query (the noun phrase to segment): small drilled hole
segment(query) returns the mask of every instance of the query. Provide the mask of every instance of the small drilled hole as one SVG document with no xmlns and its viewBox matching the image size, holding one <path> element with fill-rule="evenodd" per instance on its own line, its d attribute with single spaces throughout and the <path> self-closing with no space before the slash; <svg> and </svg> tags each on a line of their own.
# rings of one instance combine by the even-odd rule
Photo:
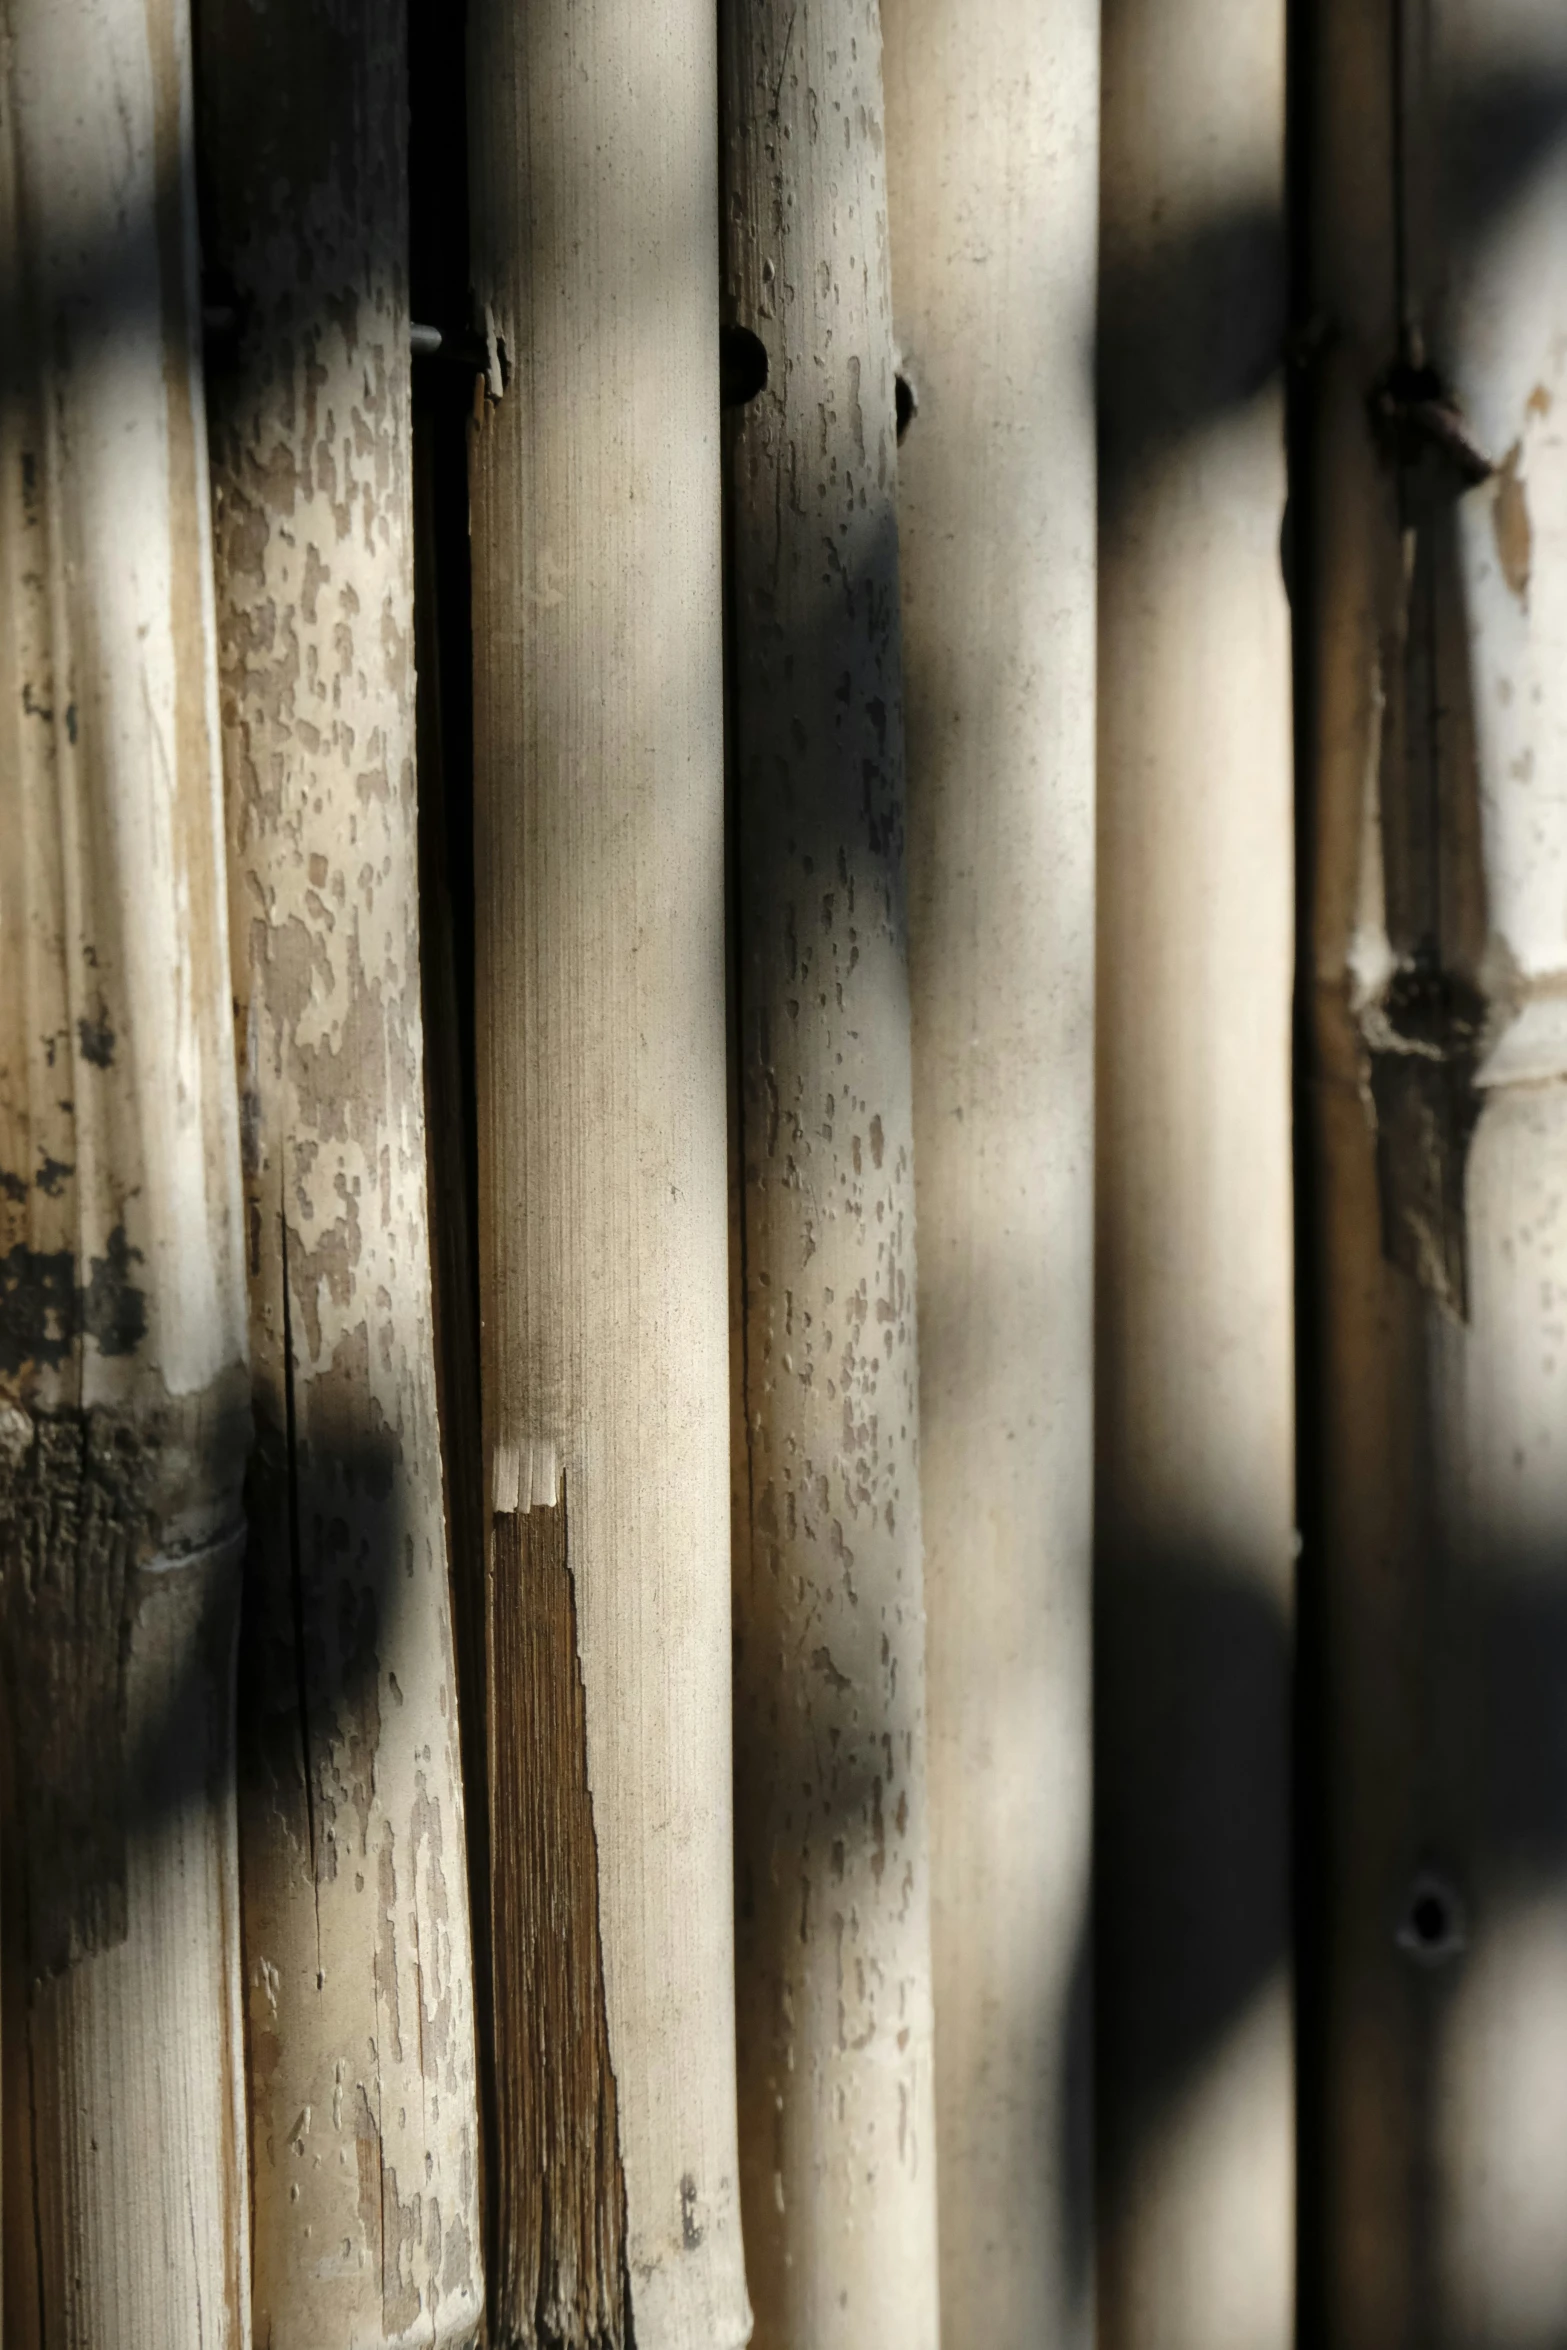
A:
<svg viewBox="0 0 1567 2350">
<path fill-rule="evenodd" d="M 1429 1892 L 1416 1901 L 1410 1916 L 1416 1938 L 1426 1946 L 1436 1945 L 1447 1937 L 1450 1922 L 1446 1905 L 1438 1895 Z"/>
<path fill-rule="evenodd" d="M 1464 1946 L 1463 1908 L 1453 1887 L 1434 1872 L 1424 1871 L 1417 1877 L 1408 1894 L 1397 1935 L 1400 1948 L 1422 1964 L 1433 1965 L 1451 1958 Z"/>
<path fill-rule="evenodd" d="M 765 345 L 753 331 L 741 326 L 726 326 L 720 332 L 721 405 L 727 409 L 746 405 L 766 388 L 769 378 L 769 362 Z"/>
<path fill-rule="evenodd" d="M 911 378 L 900 370 L 895 376 L 895 411 L 897 440 L 902 443 L 910 424 L 918 412 L 918 394 Z"/>
</svg>

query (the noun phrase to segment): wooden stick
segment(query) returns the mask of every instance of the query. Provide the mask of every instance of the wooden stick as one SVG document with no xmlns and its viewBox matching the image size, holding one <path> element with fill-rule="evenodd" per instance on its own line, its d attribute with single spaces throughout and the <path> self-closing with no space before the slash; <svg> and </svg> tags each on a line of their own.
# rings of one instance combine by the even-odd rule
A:
<svg viewBox="0 0 1567 2350">
<path fill-rule="evenodd" d="M 843 2350 L 874 2337 L 922 2350 L 938 2336 L 910 1056 L 904 873 L 904 795 L 896 508 L 897 454 L 877 9 L 863 0 L 744 1 L 722 11 L 727 296 L 734 322 L 766 346 L 768 383 L 737 420 L 729 466 L 734 602 L 738 1022 L 743 1186 L 744 1394 L 749 1510 L 736 1581 L 738 1940 L 743 2182 L 750 2281 L 767 2350 Z"/>
<path fill-rule="evenodd" d="M 357 11 L 294 0 L 258 16 L 245 0 L 202 0 L 202 152 L 210 197 L 207 254 L 239 316 L 239 343 L 213 369 L 216 538 L 236 1012 L 243 1067 L 252 1344 L 258 1429 L 244 1678 L 243 1894 L 249 2029 L 256 2335 L 273 2345 L 467 2343 L 482 2310 L 472 1972 L 431 1312 L 417 898 L 405 17 L 400 0 Z"/>
<path fill-rule="evenodd" d="M 883 0 L 893 289 L 903 368 L 917 403 L 899 452 L 899 510 L 907 711 L 915 1158 L 920 1260 L 921 1474 L 926 1545 L 941 2296 L 947 2334 L 1006 2350 L 1042 2342 L 1083 2350 L 1093 2341 L 1089 1942 L 1093 1130 L 1095 454 L 1090 368 L 1098 210 L 1099 8 L 1072 0 L 1042 10 L 1011 0 Z"/>
<path fill-rule="evenodd" d="M 1428 13 L 1334 3 L 1315 20 L 1311 59 L 1311 303 L 1334 321 L 1312 375 L 1308 641 L 1313 716 L 1310 986 L 1320 1455 L 1313 1508 L 1320 1633 L 1309 1720 L 1325 1772 L 1324 1864 L 1309 1888 L 1322 1926 L 1323 1997 L 1303 2051 L 1322 2092 L 1312 2116 L 1323 2261 L 1311 2283 L 1326 2337 L 1351 2349 L 1550 2340 L 1567 2328 L 1557 2217 L 1567 2186 L 1562 2110 L 1567 1833 L 1554 1795 L 1567 1667 L 1557 1233 L 1567 1110 L 1567 830 L 1553 787 L 1567 711 L 1567 477 L 1558 422 L 1567 387 L 1567 272 L 1560 249 L 1567 41 L 1555 12 L 1444 1 Z"/>
<path fill-rule="evenodd" d="M 247 2235 L 235 1867 L 232 1688 L 248 1425 L 237 1120 L 229 1018 L 206 467 L 196 302 L 188 47 L 181 13 L 108 0 L 14 0 L 0 89 L 0 831 L 0 1564 L 8 1734 L 5 2340 L 17 2350 L 64 2342 L 166 2350 L 248 2342 Z"/>
<path fill-rule="evenodd" d="M 1105 17 L 1099 361 L 1101 443 L 1096 1401 L 1096 1899 L 1101 2338 L 1106 2350 L 1282 2350 L 1293 2338 L 1294 2127 L 1289 1953 L 1291 1582 L 1294 1465 L 1290 1067 L 1292 845 L 1290 641 L 1279 545 L 1285 502 L 1281 360 L 1284 329 L 1284 8 L 1225 0 L 1135 1 Z"/>
<path fill-rule="evenodd" d="M 472 446 L 483 1387 L 491 1523 L 488 1711 L 498 2107 L 493 2325 L 497 2341 L 727 2350 L 747 2336 L 736 2166 L 731 1862 L 720 556 L 713 18 L 694 0 L 643 8 L 476 0 L 469 17 L 474 276 L 490 354 Z"/>
</svg>

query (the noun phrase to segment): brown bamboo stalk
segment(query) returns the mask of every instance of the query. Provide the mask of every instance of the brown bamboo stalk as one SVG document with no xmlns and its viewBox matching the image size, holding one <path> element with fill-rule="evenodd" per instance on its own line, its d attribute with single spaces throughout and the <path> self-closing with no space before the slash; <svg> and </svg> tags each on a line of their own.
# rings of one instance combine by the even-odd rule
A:
<svg viewBox="0 0 1567 2350">
<path fill-rule="evenodd" d="M 1290 642 L 1279 546 L 1285 499 L 1281 366 L 1284 326 L 1284 8 L 1250 0 L 1132 0 L 1105 15 L 1102 135 L 1096 1473 L 1096 1912 L 1101 2339 L 1107 2350 L 1282 2350 L 1293 2339 L 1294 2128 L 1289 1945 L 1293 1463 L 1290 1034 L 1293 873 Z"/>
<path fill-rule="evenodd" d="M 431 1312 L 417 898 L 405 7 L 291 0 L 260 15 L 244 0 L 202 0 L 202 122 L 209 265 L 237 312 L 237 343 L 213 367 L 216 544 L 237 1032 L 243 1068 L 252 1350 L 258 1427 L 244 1665 L 243 1905 L 249 2026 L 255 2331 L 276 2347 L 468 2342 L 482 2310 L 471 1956 Z"/>
<path fill-rule="evenodd" d="M 1562 2112 L 1567 1843 L 1554 1787 L 1566 1680 L 1556 1222 L 1567 1104 L 1567 935 L 1561 881 L 1567 846 L 1554 789 L 1567 670 L 1561 402 L 1567 289 L 1560 242 L 1567 42 L 1556 11 L 1449 1 L 1418 11 L 1323 9 L 1311 52 L 1311 302 L 1326 322 L 1312 379 L 1309 651 L 1313 706 L 1310 1127 L 1316 1200 L 1319 1653 L 1313 1738 L 1324 1767 L 1323 2001 L 1307 2064 L 1323 2085 L 1316 2118 L 1322 2323 L 1347 2350 L 1550 2341 L 1567 2325 L 1558 2218 L 1567 2178 Z"/>
<path fill-rule="evenodd" d="M 232 1689 L 248 1425 L 237 1118 L 230 1037 L 205 446 L 195 289 L 189 50 L 182 12 L 123 0 L 12 0 L 0 66 L 0 1094 L 0 1562 L 7 1732 L 5 2340 L 19 2350 L 60 2342 L 171 2350 L 249 2341 L 235 1868 Z"/>
<path fill-rule="evenodd" d="M 474 278 L 489 345 L 487 382 L 472 441 L 483 1391 L 490 1521 L 488 1703 L 497 2109 L 492 2324 L 499 2342 L 728 2350 L 747 2336 L 736 2167 L 730 1773 L 722 761 L 714 20 L 695 0 L 641 8 L 476 0 L 469 16 Z"/>
<path fill-rule="evenodd" d="M 737 999 L 743 1184 L 744 1400 L 749 1512 L 736 1575 L 738 1942 L 743 2194 L 758 2342 L 777 2350 L 844 2350 L 874 2337 L 922 2350 L 938 2341 L 914 1233 L 896 501 L 897 457 L 878 14 L 865 0 L 740 1 L 723 9 L 726 291 L 732 322 L 766 346 L 768 385 L 737 418 L 729 463 L 734 613 Z"/>
<path fill-rule="evenodd" d="M 918 403 L 899 452 L 899 524 L 907 711 L 915 1154 L 920 1256 L 921 1462 L 928 1608 L 936 2102 L 942 2301 L 948 2335 L 1011 2350 L 1043 2342 L 1085 2350 L 1093 2339 L 1089 1948 L 1095 697 L 1095 448 L 1090 358 L 1097 246 L 1100 10 L 1088 1 L 883 0 L 893 291 L 903 366 Z"/>
<path fill-rule="evenodd" d="M 1347 2346 L 1411 2344 L 1411 2147 L 1409 1993 L 1420 1994 L 1393 1941 L 1406 1776 L 1392 1767 L 1406 1743 L 1408 1708 L 1390 1661 L 1415 1626 L 1426 1527 L 1420 1353 L 1425 1306 L 1418 1283 L 1383 1261 L 1374 1124 L 1365 1107 L 1351 965 L 1361 895 L 1382 925 L 1379 791 L 1367 790 L 1380 765 L 1381 639 L 1401 596 L 1396 479 L 1383 471 L 1360 405 L 1397 354 L 1392 8 L 1324 11 L 1312 62 L 1312 296 L 1332 298 L 1336 331 L 1315 358 L 1311 388 L 1312 499 L 1308 517 L 1304 665 L 1312 751 L 1303 779 L 1311 855 L 1303 964 L 1312 1040 L 1304 1100 L 1314 1180 L 1311 1270 L 1317 1317 L 1313 1398 L 1333 1398 L 1320 1430 L 1308 1565 L 1318 1625 L 1320 1685 L 1307 1689 L 1332 1867 L 1317 1933 L 1325 1977 L 1301 2083 L 1320 2154 L 1302 2181 L 1319 2214 L 1320 2244 L 1303 2282 Z"/>
</svg>

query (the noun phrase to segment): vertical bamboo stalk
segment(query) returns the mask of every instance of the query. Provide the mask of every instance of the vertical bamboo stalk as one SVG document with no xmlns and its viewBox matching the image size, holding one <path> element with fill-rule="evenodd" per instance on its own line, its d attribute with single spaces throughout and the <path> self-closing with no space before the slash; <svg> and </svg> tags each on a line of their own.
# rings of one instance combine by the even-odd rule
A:
<svg viewBox="0 0 1567 2350">
<path fill-rule="evenodd" d="M 10 0 L 0 74 L 0 985 L 0 1561 L 9 1760 L 5 2339 L 17 2350 L 58 2343 L 178 2350 L 249 2341 L 234 1832 L 232 1686 L 248 1426 L 237 1121 L 229 1026 L 205 445 L 195 303 L 189 54 L 182 10 L 150 0 Z"/>
<path fill-rule="evenodd" d="M 749 1507 L 736 1584 L 739 2040 L 746 2242 L 760 2343 L 779 2350 L 845 2350 L 874 2336 L 922 2350 L 938 2341 L 913 1186 L 896 508 L 897 462 L 878 12 L 864 0 L 737 0 L 723 11 L 726 292 L 734 321 L 766 346 L 769 382 L 736 421 L 729 465 L 734 600 L 738 1023 L 743 1187 L 744 1391 Z"/>
<path fill-rule="evenodd" d="M 643 6 L 476 0 L 469 13 L 474 277 L 489 344 L 488 389 L 472 441 L 483 1384 L 491 1526 L 488 1692 L 497 2107 L 494 2327 L 499 2341 L 727 2350 L 747 2336 L 736 2165 L 730 1755 L 722 712 L 713 17 L 695 0 Z"/>
<path fill-rule="evenodd" d="M 408 305 L 406 16 L 401 1 L 292 0 L 259 14 L 243 0 L 202 0 L 203 160 L 210 207 L 208 257 L 239 314 L 239 345 L 213 382 L 215 516 L 236 1008 L 244 1090 L 252 1350 L 258 1427 L 244 1681 L 243 1901 L 249 2029 L 256 2333 L 275 2346 L 468 2341 L 481 2311 L 471 1957 L 431 1315 L 418 942 Z"/>
<path fill-rule="evenodd" d="M 1323 2039 L 1307 2053 L 1322 2078 L 1323 2321 L 1346 2350 L 1484 2342 L 1503 2350 L 1560 2338 L 1567 2321 L 1559 2216 L 1566 2190 L 1567 1832 L 1557 1791 L 1567 1673 L 1558 1242 L 1567 1078 L 1567 833 L 1552 783 L 1567 732 L 1567 475 L 1558 412 L 1567 390 L 1567 270 L 1561 251 L 1567 34 L 1555 9 L 1455 1 L 1387 7 L 1322 10 L 1313 54 L 1312 299 L 1327 324 L 1312 402 L 1313 1042 L 1312 1128 L 1317 1194 L 1322 1632 L 1319 1745 L 1328 1768 Z"/>
<path fill-rule="evenodd" d="M 920 1249 L 921 1435 L 928 1621 L 936 2092 L 942 2299 L 948 2333 L 1001 2350 L 1092 2343 L 1089 1947 L 1095 701 L 1095 449 L 1090 361 L 1098 214 L 1099 7 L 1072 0 L 1040 10 L 1013 0 L 884 0 L 893 292 L 904 365 L 919 403 L 898 458 L 908 736 L 915 1155 Z"/>
<path fill-rule="evenodd" d="M 1110 2350 L 1280 2350 L 1293 2336 L 1294 2137 L 1289 1970 L 1289 1749 L 1293 1485 L 1290 1035 L 1292 864 L 1290 652 L 1279 543 L 1285 492 L 1282 421 L 1284 9 L 1231 0 L 1128 1 L 1105 20 L 1102 181 L 1097 1357 L 1097 2027 L 1102 2339 Z"/>
<path fill-rule="evenodd" d="M 1425 1645 L 1419 1598 L 1429 1519 L 1429 1484 L 1416 1467 L 1425 1448 L 1421 1285 L 1383 1258 L 1375 1122 L 1362 1095 L 1368 1070 L 1357 1018 L 1357 963 L 1382 982 L 1381 737 L 1390 688 L 1396 702 L 1402 555 L 1396 477 L 1381 465 L 1364 405 L 1399 352 L 1394 176 L 1395 0 L 1373 9 L 1332 4 L 1318 11 L 1310 63 L 1310 303 L 1326 326 L 1311 382 L 1309 512 L 1302 618 L 1309 754 L 1301 782 L 1308 858 L 1301 976 L 1309 1010 L 1310 1290 L 1316 1307 L 1308 1426 L 1317 1421 L 1314 1489 L 1302 1496 L 1311 1539 L 1305 1562 L 1318 1655 L 1308 1649 L 1305 1720 L 1321 1770 L 1320 1990 L 1305 2021 L 1323 2037 L 1303 2040 L 1303 2210 L 1318 2216 L 1303 2242 L 1303 2295 L 1347 2350 L 1408 2350 L 1419 2330 L 1410 2305 L 1413 2204 L 1426 2200 L 1411 2136 L 1411 1975 L 1395 1943 L 1403 1823 L 1413 1675 L 1406 1640 Z"/>
</svg>

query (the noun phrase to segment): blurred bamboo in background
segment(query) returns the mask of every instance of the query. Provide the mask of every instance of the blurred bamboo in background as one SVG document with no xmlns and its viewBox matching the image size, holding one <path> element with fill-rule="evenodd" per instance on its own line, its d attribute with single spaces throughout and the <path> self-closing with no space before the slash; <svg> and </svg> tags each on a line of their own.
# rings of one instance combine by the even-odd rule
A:
<svg viewBox="0 0 1567 2350">
<path fill-rule="evenodd" d="M 1307 314 L 1314 321 L 1302 456 L 1307 559 L 1301 617 L 1309 733 L 1301 781 L 1309 892 L 1301 985 L 1309 1007 L 1310 1281 L 1317 1340 L 1308 1368 L 1319 1431 L 1311 1494 L 1317 1622 L 1310 1751 L 1321 1779 L 1319 1992 L 1308 2056 L 1322 2254 L 1309 2321 L 1345 2349 L 1482 2342 L 1507 2350 L 1555 2338 L 1567 2322 L 1558 2215 L 1566 2187 L 1567 1835 L 1558 1764 L 1567 1681 L 1558 1237 L 1567 1063 L 1564 833 L 1557 783 L 1567 732 L 1567 581 L 1560 404 L 1567 390 L 1567 251 L 1562 238 L 1567 37 L 1559 11 L 1524 0 L 1353 8 L 1320 0 L 1308 54 Z"/>
<path fill-rule="evenodd" d="M 1284 591 L 1285 17 L 1281 0 L 1110 0 L 1105 10 L 1099 307 L 1098 1065 L 1096 1331 L 1096 1806 L 1100 2326 L 1104 2350 L 1285 2350 L 1293 2335 L 1295 2182 L 1291 1983 L 1291 1722 L 1294 1477 L 1291 1148 L 1292 719 L 1289 621 Z"/>
<path fill-rule="evenodd" d="M 940 2282 L 946 2341 L 1086 2350 L 1093 2339 L 1090 2089 L 1090 1934 L 1095 498 L 1092 346 L 1098 201 L 1099 9 L 1081 0 L 1036 9 L 1007 0 L 883 0 L 893 298 L 905 382 L 898 504 L 907 718 L 913 1085 L 929 1726 Z"/>
</svg>

